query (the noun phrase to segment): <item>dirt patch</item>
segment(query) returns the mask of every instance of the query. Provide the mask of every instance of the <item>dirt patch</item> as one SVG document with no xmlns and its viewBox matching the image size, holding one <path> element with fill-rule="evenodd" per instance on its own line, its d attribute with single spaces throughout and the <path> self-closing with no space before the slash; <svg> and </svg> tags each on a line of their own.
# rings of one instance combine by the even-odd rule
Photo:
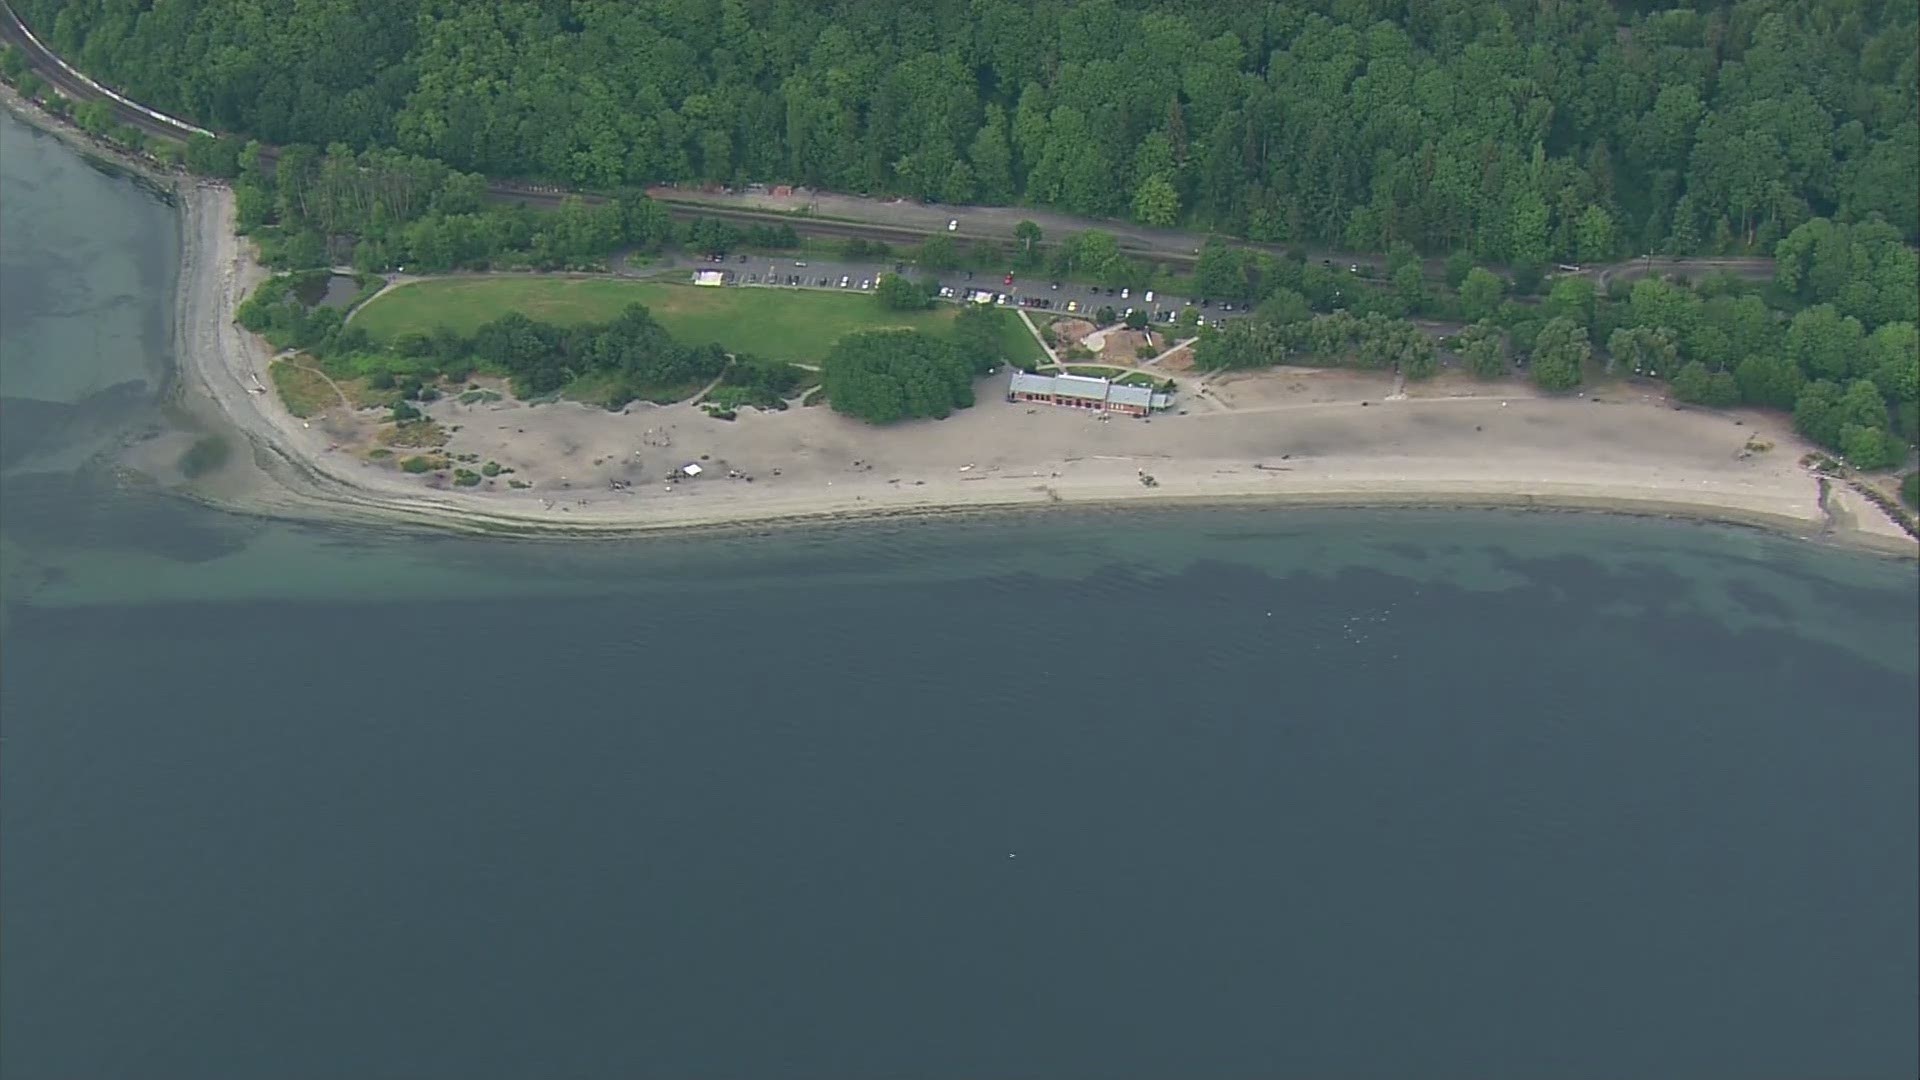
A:
<svg viewBox="0 0 1920 1080">
<path fill-rule="evenodd" d="M 1076 344 L 1096 329 L 1093 323 L 1081 319 L 1066 318 L 1056 320 L 1050 325 L 1060 348 Z"/>
<path fill-rule="evenodd" d="M 1180 348 L 1162 357 L 1155 367 L 1171 371 L 1191 371 L 1195 363 L 1191 348 Z"/>
<path fill-rule="evenodd" d="M 1117 329 L 1108 332 L 1104 338 L 1099 356 L 1102 362 L 1123 367 L 1132 367 L 1141 363 L 1140 348 L 1147 343 L 1147 334 L 1138 331 Z"/>
</svg>

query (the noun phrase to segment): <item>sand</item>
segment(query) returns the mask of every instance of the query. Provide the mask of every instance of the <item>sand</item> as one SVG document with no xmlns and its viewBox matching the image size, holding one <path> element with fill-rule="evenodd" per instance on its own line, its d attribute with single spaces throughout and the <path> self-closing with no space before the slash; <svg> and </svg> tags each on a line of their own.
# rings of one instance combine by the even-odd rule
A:
<svg viewBox="0 0 1920 1080">
<path fill-rule="evenodd" d="M 231 321 L 236 306 L 265 275 L 232 229 L 233 199 L 225 186 L 203 183 L 182 188 L 184 247 L 177 337 L 184 372 L 255 447 L 253 480 L 214 487 L 210 497 L 237 508 L 299 517 L 412 523 L 486 531 L 608 533 L 980 509 L 1152 501 L 1219 504 L 1539 506 L 1689 516 L 1757 525 L 1912 555 L 1915 543 L 1877 509 L 1856 498 L 1831 514 L 1784 418 L 1760 413 L 1675 410 L 1650 387 L 1567 398 L 1542 398 L 1521 386 L 1443 379 L 1388 402 L 1389 380 L 1347 372 L 1299 370 L 1183 381 L 1178 410 L 1144 421 L 1005 402 L 1005 372 L 980 384 L 977 405 L 948 419 L 874 428 L 821 407 L 741 412 L 733 422 L 712 419 L 690 405 L 633 405 L 618 413 L 576 404 L 433 402 L 426 412 L 453 431 L 445 451 L 514 469 L 471 489 L 454 489 L 354 453 L 378 417 L 341 410 L 309 422 L 290 416 L 267 386 L 268 347 Z M 670 472 L 690 463 L 703 467 L 699 479 L 668 482 Z M 1768 451 L 1745 450 L 1753 436 L 1773 443 Z"/>
</svg>

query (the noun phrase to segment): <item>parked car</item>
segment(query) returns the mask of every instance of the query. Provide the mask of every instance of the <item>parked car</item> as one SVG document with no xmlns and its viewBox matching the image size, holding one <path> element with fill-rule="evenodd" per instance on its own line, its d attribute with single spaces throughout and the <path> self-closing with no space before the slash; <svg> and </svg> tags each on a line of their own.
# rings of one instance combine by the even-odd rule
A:
<svg viewBox="0 0 1920 1080">
<path fill-rule="evenodd" d="M 1126 299 L 1130 297 L 1130 288 L 1123 287 L 1120 291 L 1120 299 Z"/>
<path fill-rule="evenodd" d="M 850 279 L 848 276 L 842 276 L 839 280 L 839 287 L 845 288 L 849 285 Z"/>
<path fill-rule="evenodd" d="M 1154 300 L 1154 292 L 1151 290 L 1147 290 L 1143 295 L 1143 300 L 1148 303 L 1152 303 Z"/>
<path fill-rule="evenodd" d="M 1065 310 L 1070 313 L 1078 312 L 1078 302 L 1074 300 L 1068 300 Z"/>
<path fill-rule="evenodd" d="M 798 268 L 804 268 L 809 265 L 804 261 L 796 260 L 793 265 Z"/>
<path fill-rule="evenodd" d="M 958 223 L 957 219 L 950 219 L 947 225 L 947 230 L 950 232 L 957 231 Z"/>
</svg>

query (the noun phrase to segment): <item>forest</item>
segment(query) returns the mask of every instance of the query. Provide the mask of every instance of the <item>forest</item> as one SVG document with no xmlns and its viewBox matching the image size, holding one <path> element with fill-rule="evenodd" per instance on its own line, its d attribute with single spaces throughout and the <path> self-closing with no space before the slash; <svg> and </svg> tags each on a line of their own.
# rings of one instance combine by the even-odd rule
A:
<svg viewBox="0 0 1920 1080">
<path fill-rule="evenodd" d="M 1709 0 L 1682 8 L 1631 0 L 1346 0 L 1220 3 L 1209 0 L 657 0 L 306 0 L 278 5 L 236 0 L 15 0 L 14 8 L 54 47 L 91 74 L 158 108 L 267 143 L 410 154 L 464 173 L 553 182 L 602 191 L 653 183 L 784 182 L 953 202 L 1022 203 L 1289 244 L 1384 251 L 1394 243 L 1513 267 L 1669 253 L 1763 252 L 1816 217 L 1851 225 L 1881 217 L 1907 243 L 1920 236 L 1920 97 L 1912 0 Z"/>
</svg>

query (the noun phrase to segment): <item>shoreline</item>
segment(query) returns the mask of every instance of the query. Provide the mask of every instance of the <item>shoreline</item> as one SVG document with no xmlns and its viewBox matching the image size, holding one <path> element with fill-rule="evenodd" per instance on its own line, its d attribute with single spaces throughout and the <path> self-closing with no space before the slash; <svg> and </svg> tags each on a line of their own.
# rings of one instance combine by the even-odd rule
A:
<svg viewBox="0 0 1920 1080">
<path fill-rule="evenodd" d="M 676 533 L 753 530 L 1053 509 L 1310 508 L 1492 509 L 1600 513 L 1735 525 L 1902 558 L 1920 558 L 1920 546 L 1842 482 L 1823 500 L 1812 473 L 1751 479 L 1689 477 L 1684 462 L 1643 462 L 1552 478 L 1557 461 L 1530 460 L 1524 445 L 1497 469 L 1478 459 L 1449 465 L 1444 453 L 1392 457 L 1355 438 L 1338 453 L 1270 464 L 1295 455 L 1261 452 L 1264 443 L 1302 418 L 1354 428 L 1399 410 L 1432 415 L 1514 404 L 1536 424 L 1583 417 L 1585 408 L 1568 399 L 1543 399 L 1518 386 L 1486 387 L 1481 394 L 1395 402 L 1375 379 L 1369 400 L 1258 401 L 1244 412 L 1160 417 L 1150 430 L 1137 420 L 1087 426 L 1087 418 L 1040 414 L 1002 403 L 983 385 L 978 404 L 947 421 L 876 430 L 813 407 L 702 424 L 692 406 L 637 406 L 615 413 L 575 404 L 542 405 L 536 421 L 522 402 L 499 407 L 585 442 L 611 423 L 629 445 L 643 427 L 714 441 L 716 450 L 770 441 L 806 459 L 893 448 L 917 439 L 952 444 L 955 429 L 978 427 L 976 448 L 1026 441 L 971 475 L 884 483 L 812 460 L 808 482 L 763 483 L 751 494 L 714 479 L 623 505 L 602 491 L 541 484 L 531 491 L 437 489 L 346 455 L 331 455 L 327 424 L 293 418 L 271 388 L 269 346 L 233 322 L 236 307 L 268 273 L 232 229 L 232 192 L 225 184 L 158 172 L 148 163 L 87 138 L 2 89 L 8 110 L 95 159 L 105 160 L 173 193 L 181 221 L 181 266 L 175 286 L 173 405 L 208 405 L 253 451 L 184 495 L 218 509 L 257 516 L 535 539 L 613 539 Z M 1230 430 L 1255 453 L 1182 455 L 1167 431 L 1214 435 Z M 441 401 L 437 418 L 464 427 L 478 412 Z M 903 469 L 933 475 L 924 446 L 900 454 Z M 1773 460 L 1808 450 L 1788 433 Z M 1313 377 L 1309 369 L 1279 369 L 1270 383 Z M 1651 419 L 1668 410 L 1656 405 L 1629 405 Z M 1224 378 L 1196 397 L 1220 401 Z M 1003 426 L 1017 417 L 1030 423 L 1018 432 Z M 1159 480 L 1149 489 L 1139 479 L 1150 470 Z M 1367 415 L 1341 406 L 1379 405 Z"/>
<path fill-rule="evenodd" d="M 179 196 L 183 245 L 175 337 L 184 382 L 209 399 L 252 446 L 262 477 L 247 490 L 209 491 L 197 496 L 224 509 L 270 516 L 530 538 L 617 538 L 691 531 L 757 529 L 1057 508 L 1189 507 L 1529 509 L 1675 518 L 1743 526 L 1912 559 L 1920 553 L 1909 537 L 1858 525 L 1881 513 L 1858 498 L 1849 523 L 1818 505 L 1816 477 L 1803 472 L 1804 500 L 1763 493 L 1755 498 L 1703 479 L 1681 498 L 1676 477 L 1631 476 L 1603 483 L 1507 477 L 1391 477 L 1339 467 L 1278 489 L 1263 465 L 1222 478 L 1194 475 L 1182 483 L 1164 476 L 1180 467 L 1158 454 L 1092 455 L 1114 464 L 1082 483 L 1032 484 L 1044 471 L 1011 462 L 920 492 L 850 483 L 837 495 L 816 483 L 811 490 L 719 499 L 672 497 L 623 506 L 605 496 L 557 507 L 583 492 L 568 488 L 563 496 L 549 486 L 527 492 L 440 490 L 325 449 L 326 425 L 292 418 L 274 392 L 248 393 L 253 378 L 270 387 L 268 347 L 232 320 L 237 304 L 267 275 L 231 228 L 232 196 L 224 184 L 181 182 Z M 539 408 L 550 424 L 615 425 L 631 441 L 652 419 L 672 417 L 674 431 L 699 426 L 691 406 L 633 406 L 626 415 L 564 402 Z M 849 447 L 915 438 L 917 432 L 871 430 L 822 410 L 800 408 L 777 414 L 750 414 L 720 434 L 805 420 L 835 429 Z M 980 404 L 929 430 L 993 410 L 1014 413 L 983 389 Z M 461 426 L 478 412 L 442 400 L 438 418 Z M 1098 425 L 1100 435 L 1147 432 L 1137 421 Z M 1536 410 L 1579 409 L 1567 400 L 1513 400 Z M 1159 432 L 1213 417 L 1162 417 Z M 1137 474 L 1150 468 L 1164 477 L 1155 489 L 1141 486 Z M 1218 474 L 1223 461 L 1202 459 L 1182 464 Z M 533 410 L 519 403 L 509 403 L 516 418 Z M 1044 421 L 1078 420 L 1055 414 Z"/>
</svg>

